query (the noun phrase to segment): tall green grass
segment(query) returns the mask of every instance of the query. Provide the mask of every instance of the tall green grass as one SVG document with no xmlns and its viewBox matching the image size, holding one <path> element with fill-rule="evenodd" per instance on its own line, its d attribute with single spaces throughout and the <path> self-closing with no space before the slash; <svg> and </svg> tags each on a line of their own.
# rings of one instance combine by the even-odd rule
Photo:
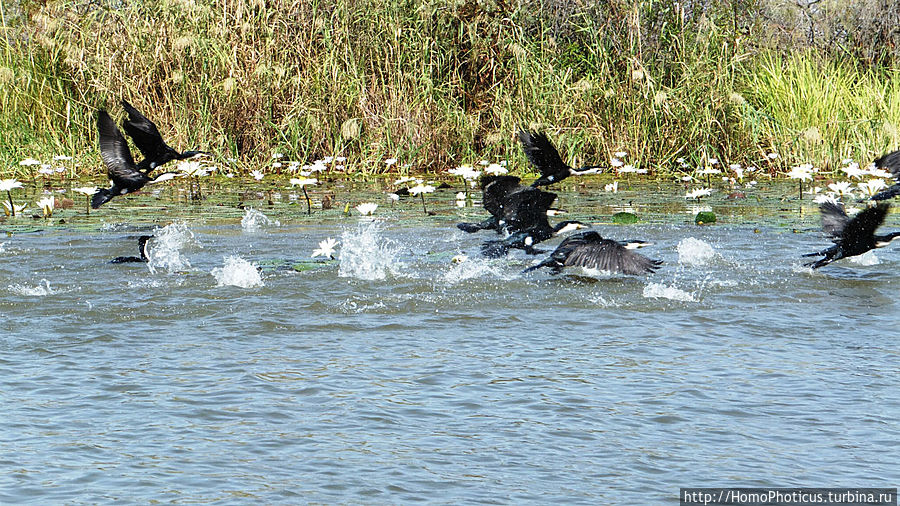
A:
<svg viewBox="0 0 900 506">
<path fill-rule="evenodd" d="M 563 13 L 541 9 L 540 1 L 475 2 L 340 0 L 335 1 L 173 0 L 142 2 L 52 0 L 4 6 L 0 56 L 0 175 L 19 170 L 16 162 L 28 156 L 46 160 L 57 153 L 77 156 L 83 175 L 103 171 L 96 147 L 95 110 L 102 107 L 120 115 L 119 98 L 126 98 L 158 124 L 169 143 L 182 149 L 199 148 L 239 159 L 245 168 L 267 167 L 274 151 L 289 159 L 309 160 L 329 155 L 345 155 L 354 171 L 385 172 L 384 158 L 399 158 L 391 170 L 434 171 L 483 159 L 509 159 L 525 166 L 514 136 L 519 125 L 546 129 L 572 165 L 606 162 L 613 151 L 626 150 L 631 161 L 660 174 L 675 171 L 675 158 L 685 157 L 697 165 L 710 158 L 745 164 L 758 163 L 768 151 L 779 151 L 783 165 L 811 161 L 828 165 L 846 156 L 864 160 L 898 145 L 898 80 L 896 70 L 864 69 L 811 52 L 789 56 L 747 44 L 757 27 L 725 3 L 705 13 L 686 13 L 678 4 L 611 2 Z"/>
</svg>

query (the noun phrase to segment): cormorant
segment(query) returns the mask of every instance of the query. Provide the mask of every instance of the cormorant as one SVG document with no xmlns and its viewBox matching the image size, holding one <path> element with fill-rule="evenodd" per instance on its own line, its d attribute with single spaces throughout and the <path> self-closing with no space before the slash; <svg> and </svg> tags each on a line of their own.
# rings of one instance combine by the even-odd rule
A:
<svg viewBox="0 0 900 506">
<path fill-rule="evenodd" d="M 502 232 L 500 221 L 504 219 L 503 214 L 503 200 L 510 194 L 528 187 L 520 186 L 520 178 L 513 176 L 502 175 L 498 176 L 490 175 L 481 177 L 480 183 L 482 190 L 482 205 L 492 216 L 479 223 L 460 223 L 456 226 L 461 230 L 471 233 L 481 230 L 494 230 L 498 232 Z"/>
<path fill-rule="evenodd" d="M 541 177 L 532 183 L 533 187 L 552 184 L 560 181 L 571 175 L 595 173 L 600 166 L 587 166 L 574 169 L 562 160 L 557 150 L 543 132 L 531 132 L 523 129 L 517 134 L 526 156 L 530 162 L 540 173 Z"/>
<path fill-rule="evenodd" d="M 566 237 L 548 258 L 536 265 L 525 269 L 523 273 L 533 271 L 543 267 L 551 267 L 553 275 L 560 273 L 564 267 L 579 267 L 609 272 L 636 275 L 654 272 L 661 265 L 663 261 L 650 259 L 633 251 L 634 248 L 647 244 L 642 241 L 622 242 L 602 238 L 600 234 L 595 231 L 588 231 Z"/>
<path fill-rule="evenodd" d="M 848 217 L 842 205 L 831 202 L 827 202 L 820 205 L 823 229 L 832 239 L 834 245 L 819 252 L 803 255 L 805 257 L 817 256 L 821 255 L 825 257 L 803 265 L 816 269 L 842 258 L 860 255 L 876 248 L 887 246 L 891 241 L 900 236 L 900 231 L 884 235 L 875 235 L 875 231 L 883 223 L 891 204 L 882 203 L 859 212 L 852 218 Z"/>
<path fill-rule="evenodd" d="M 534 187 L 523 187 L 522 189 L 512 192 L 502 199 L 502 214 L 498 222 L 500 230 L 508 232 L 509 236 L 502 240 L 485 241 L 482 246 L 482 255 L 490 257 L 497 257 L 506 254 L 510 248 L 524 249 L 527 254 L 537 254 L 543 252 L 533 248 L 534 245 L 546 240 L 562 232 L 587 227 L 581 222 L 570 220 L 561 222 L 554 226 L 549 225 L 547 213 L 557 196 L 553 193 L 543 191 Z"/>
<path fill-rule="evenodd" d="M 890 172 L 896 180 L 900 181 L 900 150 L 883 155 L 873 162 L 876 167 Z M 877 201 L 889 199 L 900 194 L 900 182 L 899 182 L 871 197 L 871 200 Z"/>
<path fill-rule="evenodd" d="M 123 99 L 121 103 L 128 116 L 122 125 L 125 131 L 145 158 L 137 165 L 137 169 L 146 174 L 158 167 L 170 161 L 187 159 L 200 154 L 207 154 L 206 152 L 193 150 L 180 153 L 165 143 L 156 125 Z"/>
<path fill-rule="evenodd" d="M 147 252 L 148 246 L 148 241 L 155 236 L 149 235 L 143 235 L 138 238 L 140 257 L 128 256 L 123 256 L 117 257 L 110 261 L 110 263 L 136 263 L 141 262 L 145 263 L 149 260 Z"/>
<path fill-rule="evenodd" d="M 110 188 L 101 189 L 91 197 L 91 207 L 96 209 L 116 196 L 137 191 L 147 184 L 163 181 L 174 178 L 175 173 L 165 173 L 152 180 L 145 172 L 141 172 L 135 164 L 125 139 L 112 119 L 105 110 L 99 110 L 98 115 L 98 130 L 101 155 L 108 171 L 108 175 L 113 184 Z"/>
</svg>

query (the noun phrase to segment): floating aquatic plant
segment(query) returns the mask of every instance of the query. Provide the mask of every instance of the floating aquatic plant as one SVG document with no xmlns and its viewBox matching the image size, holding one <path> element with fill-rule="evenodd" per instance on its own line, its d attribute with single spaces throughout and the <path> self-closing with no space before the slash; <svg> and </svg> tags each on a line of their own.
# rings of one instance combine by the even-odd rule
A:
<svg viewBox="0 0 900 506">
<path fill-rule="evenodd" d="M 53 196 L 47 196 L 37 201 L 36 204 L 42 210 L 44 218 L 48 218 L 52 217 L 53 212 L 55 205 L 55 200 Z"/>
<path fill-rule="evenodd" d="M 803 185 L 803 180 L 812 180 L 812 176 L 814 169 L 811 164 L 803 164 L 793 168 L 787 175 L 790 179 L 798 179 L 799 183 L 799 199 L 802 200 Z"/>
<path fill-rule="evenodd" d="M 21 188 L 23 184 L 15 179 L 2 179 L 0 182 L 0 191 L 6 191 L 8 199 L 8 203 L 5 203 L 7 215 L 16 216 L 17 210 L 19 211 L 24 210 L 25 206 L 17 207 L 14 203 L 11 194 L 11 190 L 17 188 Z"/>
<path fill-rule="evenodd" d="M 72 191 L 86 195 L 86 213 L 90 215 L 90 201 L 92 196 L 100 190 L 96 187 L 78 187 L 76 188 L 72 188 Z"/>
<path fill-rule="evenodd" d="M 409 193 L 412 195 L 420 195 L 422 201 L 423 207 L 423 211 L 427 216 L 428 212 L 425 203 L 425 193 L 431 193 L 435 191 L 435 187 L 431 185 L 425 185 L 420 181 L 417 186 L 409 188 Z"/>
<path fill-rule="evenodd" d="M 703 189 L 696 189 L 689 192 L 685 195 L 685 199 L 695 199 L 699 201 L 702 197 L 709 196 L 713 190 L 709 188 Z"/>
<path fill-rule="evenodd" d="M 363 216 L 370 216 L 374 213 L 378 206 L 378 204 L 374 203 L 361 203 L 354 208 Z"/>
<path fill-rule="evenodd" d="M 308 215 L 311 215 L 311 202 L 307 191 L 305 186 L 317 184 L 317 179 L 313 178 L 308 178 L 304 177 L 302 178 L 291 178 L 289 182 L 293 186 L 300 186 L 303 192 L 307 202 L 308 206 Z"/>
<path fill-rule="evenodd" d="M 318 248 L 314 250 L 311 256 L 313 258 L 320 256 L 325 257 L 329 259 L 334 259 L 333 254 L 338 243 L 338 241 L 332 238 L 327 238 L 318 244 Z"/>
</svg>

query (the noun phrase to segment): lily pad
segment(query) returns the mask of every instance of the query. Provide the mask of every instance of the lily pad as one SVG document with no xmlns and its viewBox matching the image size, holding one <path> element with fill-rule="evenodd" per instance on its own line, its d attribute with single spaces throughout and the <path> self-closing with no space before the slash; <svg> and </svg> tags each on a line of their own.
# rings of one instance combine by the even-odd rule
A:
<svg viewBox="0 0 900 506">
<path fill-rule="evenodd" d="M 714 212 L 708 211 L 702 211 L 697 213 L 694 220 L 696 224 L 700 225 L 707 224 L 711 224 L 716 222 L 716 216 Z"/>
<path fill-rule="evenodd" d="M 612 217 L 612 222 L 616 224 L 633 224 L 639 222 L 638 218 L 635 214 L 627 212 L 617 212 Z"/>
</svg>

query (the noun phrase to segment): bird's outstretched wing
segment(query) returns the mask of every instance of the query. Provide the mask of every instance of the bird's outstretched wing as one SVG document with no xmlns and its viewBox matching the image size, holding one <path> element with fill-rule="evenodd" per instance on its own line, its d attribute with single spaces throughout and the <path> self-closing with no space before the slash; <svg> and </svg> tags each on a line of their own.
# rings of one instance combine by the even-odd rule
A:
<svg viewBox="0 0 900 506">
<path fill-rule="evenodd" d="M 513 176 L 504 175 L 498 176 L 491 175 L 482 177 L 480 182 L 483 194 L 482 201 L 484 207 L 492 216 L 501 220 L 503 212 L 502 207 L 503 199 L 518 188 L 520 184 L 520 178 Z"/>
<path fill-rule="evenodd" d="M 616 241 L 608 239 L 600 239 L 598 234 L 579 234 L 585 237 L 570 242 L 565 246 L 571 249 L 564 262 L 566 266 L 589 268 L 614 273 L 622 273 L 632 275 L 637 275 L 654 272 L 663 263 L 658 260 L 653 260 L 635 252 L 625 248 Z"/>
<path fill-rule="evenodd" d="M 555 193 L 546 192 L 534 187 L 525 187 L 520 190 L 509 194 L 503 200 L 503 219 L 508 231 L 521 231 L 537 227 L 550 229 L 547 217 L 547 210 L 551 207 L 557 196 Z"/>
<path fill-rule="evenodd" d="M 109 177 L 113 182 L 122 186 L 129 186 L 128 182 L 147 180 L 146 176 L 138 171 L 135 167 L 134 161 L 125 139 L 112 119 L 106 111 L 100 110 L 98 114 L 98 133 L 101 156 L 107 168 Z"/>
<path fill-rule="evenodd" d="M 568 173 L 569 167 L 561 158 L 557 150 L 547 137 L 543 132 L 530 132 L 523 129 L 518 134 L 519 139 L 526 156 L 531 164 L 544 176 L 560 173 Z"/>
<path fill-rule="evenodd" d="M 123 122 L 123 127 L 145 158 L 154 158 L 167 149 L 170 149 L 164 141 L 156 125 L 142 114 L 126 101 L 122 100 L 122 105 L 128 116 L 127 120 Z"/>
<path fill-rule="evenodd" d="M 834 202 L 825 202 L 820 205 L 821 218 L 823 231 L 830 236 L 836 239 L 840 238 L 850 220 L 845 211 L 842 205 Z"/>
<path fill-rule="evenodd" d="M 855 244 L 860 242 L 872 240 L 876 229 L 883 223 L 891 204 L 883 203 L 864 210 L 855 215 L 846 225 L 841 236 L 842 244 Z"/>
</svg>

